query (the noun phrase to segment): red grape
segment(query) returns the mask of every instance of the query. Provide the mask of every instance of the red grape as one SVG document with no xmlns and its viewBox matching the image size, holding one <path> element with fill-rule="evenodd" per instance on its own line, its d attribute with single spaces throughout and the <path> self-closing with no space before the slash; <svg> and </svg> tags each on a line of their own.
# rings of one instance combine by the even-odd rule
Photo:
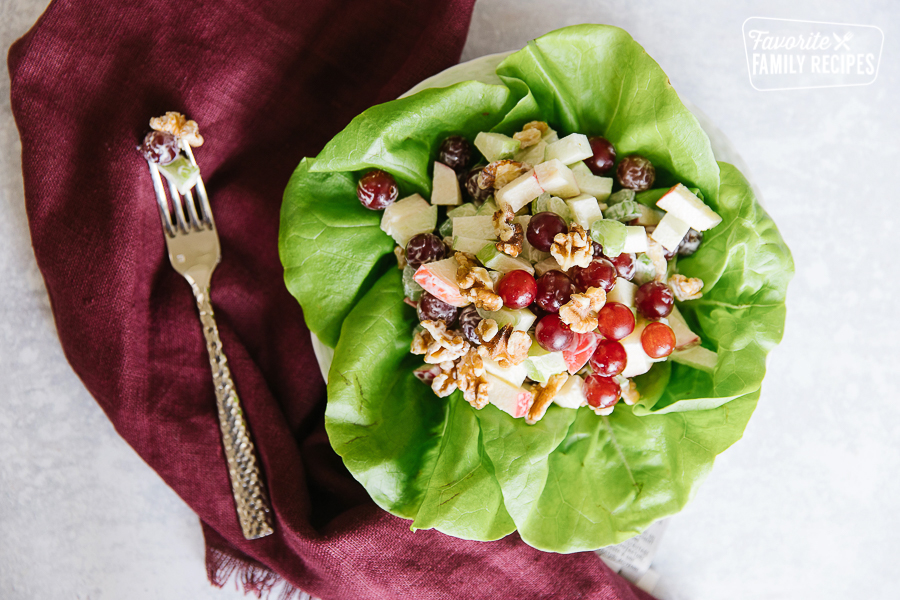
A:
<svg viewBox="0 0 900 600">
<path fill-rule="evenodd" d="M 418 317 L 420 321 L 428 320 L 437 321 L 443 321 L 449 328 L 456 322 L 459 310 L 458 308 L 446 303 L 428 292 L 423 292 L 419 300 L 417 308 Z"/>
<path fill-rule="evenodd" d="M 619 164 L 616 171 L 617 179 L 619 183 L 622 187 L 632 189 L 636 191 L 643 191 L 649 189 L 652 185 L 655 179 L 655 169 L 650 161 L 645 157 L 638 155 L 630 155 L 622 160 Z"/>
<path fill-rule="evenodd" d="M 614 146 L 607 139 L 598 136 L 589 138 L 590 145 L 594 155 L 584 161 L 594 174 L 600 176 L 607 175 L 612 169 L 615 163 L 616 153 Z"/>
<path fill-rule="evenodd" d="M 597 374 L 608 377 L 612 377 L 624 371 L 627 363 L 627 354 L 622 344 L 614 340 L 601 340 L 590 360 L 592 371 Z"/>
<path fill-rule="evenodd" d="M 362 205 L 371 210 L 383 210 L 393 203 L 397 198 L 399 194 L 399 189 L 393 177 L 389 173 L 379 170 L 372 170 L 365 174 L 359 181 L 357 188 L 357 195 Z"/>
<path fill-rule="evenodd" d="M 643 316 L 649 319 L 658 319 L 666 317 L 671 313 L 674 302 L 674 297 L 672 291 L 666 284 L 656 281 L 652 281 L 644 284 L 639 287 L 635 295 L 635 303 L 638 310 Z"/>
<path fill-rule="evenodd" d="M 478 177 L 484 167 L 482 166 L 478 166 L 469 171 L 465 181 L 465 188 L 471 198 L 478 203 L 482 203 L 492 196 L 493 192 L 492 188 L 485 189 L 478 186 Z"/>
<path fill-rule="evenodd" d="M 482 319 L 474 305 L 470 305 L 461 310 L 459 317 L 459 324 L 464 337 L 471 343 L 479 346 L 482 342 L 476 332 L 476 328 Z"/>
<path fill-rule="evenodd" d="M 532 275 L 526 271 L 522 270 L 515 270 L 506 274 L 498 283 L 497 292 L 501 297 L 506 306 L 514 309 L 525 308 L 533 302 L 537 293 L 537 285 L 536 281 Z"/>
<path fill-rule="evenodd" d="M 622 252 L 616 257 L 609 259 L 615 267 L 619 277 L 630 281 L 634 277 L 636 270 L 635 262 L 636 260 L 635 254 Z"/>
<path fill-rule="evenodd" d="M 549 252 L 553 243 L 554 237 L 560 233 L 567 233 L 568 228 L 564 220 L 557 214 L 550 212 L 541 212 L 532 216 L 529 222 L 526 232 L 526 236 L 529 243 L 537 249 L 543 252 Z"/>
<path fill-rule="evenodd" d="M 685 257 L 690 256 L 696 252 L 700 245 L 703 239 L 703 233 L 692 228 L 691 228 L 683 238 L 676 250 L 677 254 Z"/>
<path fill-rule="evenodd" d="M 628 336 L 634 331 L 635 325 L 634 313 L 625 305 L 617 302 L 608 302 L 602 307 L 598 313 L 598 330 L 602 335 L 611 340 L 620 340 Z"/>
<path fill-rule="evenodd" d="M 661 322 L 652 322 L 647 325 L 641 334 L 641 344 L 645 353 L 652 358 L 662 358 L 670 355 L 674 349 L 676 341 L 674 332 L 669 326 Z"/>
<path fill-rule="evenodd" d="M 441 144 L 438 151 L 438 160 L 444 164 L 458 171 L 463 169 L 468 165 L 471 155 L 471 147 L 468 141 L 461 136 L 454 135 L 446 138 Z"/>
<path fill-rule="evenodd" d="M 446 247 L 441 239 L 437 236 L 431 233 L 422 233 L 411 238 L 407 245 L 406 252 L 407 261 L 409 265 L 416 268 L 426 263 L 433 262 L 443 259 L 446 254 Z"/>
<path fill-rule="evenodd" d="M 538 305 L 549 313 L 558 313 L 560 307 L 568 302 L 573 291 L 573 286 L 571 281 L 567 275 L 560 271 L 552 270 L 545 273 L 537 280 L 537 292 L 536 301 Z"/>
<path fill-rule="evenodd" d="M 549 314 L 541 319 L 538 323 L 535 329 L 535 337 L 538 343 L 541 347 L 549 352 L 564 351 L 569 349 L 575 345 L 576 337 L 575 333 L 570 330 L 569 326 L 564 323 L 557 314 Z"/>
<path fill-rule="evenodd" d="M 575 266 L 573 269 L 574 280 L 580 289 L 586 290 L 590 287 L 602 288 L 607 293 L 611 291 L 615 285 L 616 281 L 617 273 L 615 266 L 610 260 L 603 258 L 596 258 L 587 267 L 583 268 Z"/>
<path fill-rule="evenodd" d="M 607 408 L 616 404 L 620 397 L 620 386 L 614 379 L 596 374 L 592 374 L 585 378 L 585 392 L 588 403 L 591 407 L 598 408 Z"/>
<path fill-rule="evenodd" d="M 162 131 L 150 131 L 145 137 L 142 144 L 139 148 L 146 159 L 151 162 L 161 165 L 167 165 L 174 161 L 178 156 L 180 152 L 180 148 L 177 139 L 170 133 Z"/>
<path fill-rule="evenodd" d="M 602 245 L 595 241 L 592 241 L 592 254 L 593 258 L 600 258 L 604 257 L 602 250 Z"/>
</svg>

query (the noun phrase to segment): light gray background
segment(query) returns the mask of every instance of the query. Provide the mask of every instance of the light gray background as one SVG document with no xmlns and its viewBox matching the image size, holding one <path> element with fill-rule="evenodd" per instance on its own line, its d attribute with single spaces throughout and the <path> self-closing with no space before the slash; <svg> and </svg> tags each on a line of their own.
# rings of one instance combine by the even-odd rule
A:
<svg viewBox="0 0 900 600">
<path fill-rule="evenodd" d="M 546 0 L 480 0 L 462 60 L 514 48 L 547 31 L 578 22 L 610 23 L 626 28 L 664 68 L 675 87 L 707 113 L 740 150 L 795 257 L 798 272 L 789 290 L 789 317 L 783 344 L 773 352 L 760 405 L 742 440 L 724 454 L 692 503 L 671 521 L 653 567 L 662 574 L 660 596 L 670 599 L 900 598 L 898 534 L 900 527 L 900 400 L 896 382 L 900 361 L 897 264 L 898 150 L 900 135 L 897 26 L 900 8 L 895 2 L 663 2 Z M 206 584 L 200 529 L 192 512 L 124 443 L 70 369 L 60 350 L 43 284 L 31 250 L 23 204 L 18 138 L 9 108 L 9 81 L 4 69 L 0 82 L 0 385 L 0 593 L 3 599 L 238 598 L 231 584 L 221 591 Z M 764 93 L 749 85 L 740 25 L 750 15 L 880 25 L 886 37 L 879 78 L 869 87 Z M 6 48 L 29 28 L 46 6 L 43 0 L 0 0 L 0 46 Z"/>
</svg>

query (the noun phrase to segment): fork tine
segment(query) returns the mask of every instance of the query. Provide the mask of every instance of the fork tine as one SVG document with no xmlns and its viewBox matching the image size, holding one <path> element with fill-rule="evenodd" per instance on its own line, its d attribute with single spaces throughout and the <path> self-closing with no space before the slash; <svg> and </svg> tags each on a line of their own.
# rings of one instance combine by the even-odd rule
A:
<svg viewBox="0 0 900 600">
<path fill-rule="evenodd" d="M 191 191 L 189 189 L 184 195 L 184 203 L 187 205 L 188 213 L 192 228 L 199 231 L 202 227 L 198 216 L 195 202 Z"/>
<path fill-rule="evenodd" d="M 188 233 L 189 229 L 185 219 L 182 203 L 182 198 L 174 184 L 169 180 L 169 190 L 178 227 L 184 233 Z"/>
<path fill-rule="evenodd" d="M 200 216 L 203 223 L 211 229 L 215 228 L 208 197 L 202 177 L 199 177 L 195 187 L 199 201 Z M 189 160 L 194 166 L 198 166 L 189 144 L 182 140 L 181 146 Z"/>
<path fill-rule="evenodd" d="M 165 192 L 157 166 L 148 160 L 148 165 L 153 183 L 159 211 L 165 233 L 170 237 L 174 237 L 175 233 L 172 224 Z"/>
</svg>

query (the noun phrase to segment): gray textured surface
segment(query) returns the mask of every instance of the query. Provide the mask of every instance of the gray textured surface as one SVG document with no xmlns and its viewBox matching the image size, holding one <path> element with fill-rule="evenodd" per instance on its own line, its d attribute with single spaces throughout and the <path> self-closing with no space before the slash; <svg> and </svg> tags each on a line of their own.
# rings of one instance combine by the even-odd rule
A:
<svg viewBox="0 0 900 600">
<path fill-rule="evenodd" d="M 894 574 L 900 553 L 893 539 L 900 528 L 900 440 L 900 395 L 896 390 L 900 327 L 891 309 L 900 293 L 895 258 L 897 201 L 894 183 L 900 135 L 897 25 L 900 8 L 887 1 L 849 4 L 837 1 L 697 3 L 686 4 L 555 0 L 480 0 L 463 60 L 517 47 L 545 31 L 577 22 L 605 22 L 625 27 L 665 69 L 676 88 L 698 105 L 728 136 L 744 157 L 796 259 L 798 273 L 790 289 L 788 326 L 783 344 L 773 354 L 760 405 L 742 441 L 721 457 L 712 475 L 686 510 L 671 520 L 654 567 L 661 573 L 662 596 L 669 599 L 898 598 L 900 585 Z M 22 198 L 18 139 L 9 111 L 7 75 L 0 77 L 0 322 L 0 386 L 6 391 L 0 410 L 0 579 L 0 598 L 130 599 L 239 597 L 235 591 L 210 589 L 204 578 L 202 538 L 194 515 L 122 441 L 69 368 L 58 345 L 46 295 L 30 248 Z M 871 87 L 763 93 L 749 87 L 740 24 L 752 15 L 881 25 L 886 35 L 879 79 Z M 37 19 L 45 3 L 38 0 L 0 0 L 0 45 L 6 47 Z"/>
</svg>

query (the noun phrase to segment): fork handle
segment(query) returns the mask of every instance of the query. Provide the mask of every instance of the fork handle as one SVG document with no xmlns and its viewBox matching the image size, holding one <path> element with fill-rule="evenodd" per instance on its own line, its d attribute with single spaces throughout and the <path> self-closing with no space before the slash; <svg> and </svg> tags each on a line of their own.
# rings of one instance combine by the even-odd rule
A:
<svg viewBox="0 0 900 600">
<path fill-rule="evenodd" d="M 209 288 L 202 290 L 195 286 L 194 290 L 210 362 L 217 401 L 219 421 L 237 513 L 244 537 L 248 539 L 257 539 L 274 533 L 270 505 L 257 463 L 254 447 L 232 378 L 214 317 L 213 309 L 209 299 Z"/>
</svg>

